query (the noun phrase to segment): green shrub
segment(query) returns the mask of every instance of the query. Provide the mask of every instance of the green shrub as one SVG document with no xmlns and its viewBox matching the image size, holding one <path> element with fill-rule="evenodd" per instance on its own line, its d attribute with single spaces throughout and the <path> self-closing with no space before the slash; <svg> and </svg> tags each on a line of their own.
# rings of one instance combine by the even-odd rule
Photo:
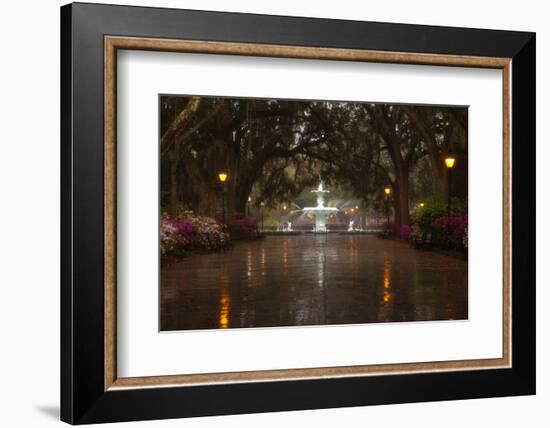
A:
<svg viewBox="0 0 550 428">
<path fill-rule="evenodd" d="M 413 218 L 415 229 L 419 231 L 422 234 L 433 234 L 437 231 L 434 228 L 434 222 L 439 219 L 443 218 L 447 216 L 447 199 L 435 196 L 426 201 L 424 207 L 419 207 L 414 214 Z M 451 215 L 456 215 L 467 214 L 468 210 L 466 199 L 452 198 L 451 203 Z"/>
</svg>

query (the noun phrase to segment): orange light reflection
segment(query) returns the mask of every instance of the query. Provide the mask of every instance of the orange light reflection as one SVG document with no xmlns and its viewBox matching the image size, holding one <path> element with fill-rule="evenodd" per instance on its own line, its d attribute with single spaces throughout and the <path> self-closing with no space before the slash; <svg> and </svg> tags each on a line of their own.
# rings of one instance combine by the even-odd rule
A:
<svg viewBox="0 0 550 428">
<path fill-rule="evenodd" d="M 387 253 L 384 253 L 383 270 L 383 286 L 384 290 L 383 295 L 383 302 L 386 304 L 390 302 L 392 298 L 392 293 L 389 291 L 391 283 L 390 273 L 391 265 Z"/>
<path fill-rule="evenodd" d="M 219 314 L 219 326 L 223 329 L 228 328 L 229 324 L 229 320 L 230 308 L 231 301 L 228 290 L 229 282 L 229 277 L 224 274 L 220 276 L 221 289 L 220 291 Z"/>
</svg>

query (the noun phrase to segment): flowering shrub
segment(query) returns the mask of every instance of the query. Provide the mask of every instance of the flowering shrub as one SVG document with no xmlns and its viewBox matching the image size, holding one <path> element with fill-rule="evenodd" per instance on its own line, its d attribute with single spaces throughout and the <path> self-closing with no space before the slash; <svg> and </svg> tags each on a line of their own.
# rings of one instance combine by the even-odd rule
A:
<svg viewBox="0 0 550 428">
<path fill-rule="evenodd" d="M 165 257 L 176 256 L 181 256 L 188 252 L 197 250 L 208 251 L 213 251 L 221 249 L 225 247 L 229 244 L 229 234 L 224 231 L 222 227 L 214 219 L 207 217 L 198 217 L 186 213 L 178 217 L 174 218 L 164 214 L 161 217 L 160 232 L 160 244 L 161 256 Z"/>
<path fill-rule="evenodd" d="M 164 220 L 166 219 L 161 219 L 160 230 L 160 246 L 161 254 L 163 255 L 168 253 L 174 249 L 176 241 L 176 236 L 177 230 L 175 226 L 170 222 Z"/>
<path fill-rule="evenodd" d="M 429 238 L 430 243 L 437 246 L 448 247 L 459 249 L 468 249 L 468 237 L 467 228 L 468 224 L 467 205 L 467 201 L 454 198 L 451 202 L 451 214 L 449 218 L 447 215 L 447 202 L 440 198 L 434 197 L 427 201 L 424 207 L 417 209 L 413 217 L 413 226 L 409 235 L 409 239 L 413 241 L 421 241 Z"/>
<path fill-rule="evenodd" d="M 229 234 L 224 231 L 221 225 L 218 224 L 214 219 L 207 217 L 199 217 L 190 216 L 187 219 L 191 225 L 194 233 L 196 234 L 199 248 L 208 251 L 214 251 L 223 248 L 229 244 Z"/>
<path fill-rule="evenodd" d="M 249 238 L 257 234 L 258 230 L 256 219 L 252 217 L 244 217 L 240 218 L 235 218 L 231 219 L 227 222 L 227 226 L 232 239 L 244 239 Z"/>
<path fill-rule="evenodd" d="M 413 223 L 419 227 L 421 234 L 433 234 L 437 232 L 434 228 L 434 221 L 447 217 L 447 201 L 437 196 L 427 200 L 424 207 L 417 209 L 413 217 Z M 467 201 L 456 198 L 453 198 L 451 202 L 451 215 L 460 215 L 468 212 Z"/>
<path fill-rule="evenodd" d="M 461 215 L 453 215 L 449 217 L 445 216 L 433 221 L 432 225 L 434 230 L 434 240 L 438 243 L 447 245 L 456 248 L 467 248 L 467 238 L 468 214 L 463 214 Z"/>
<path fill-rule="evenodd" d="M 197 239 L 190 223 L 183 219 L 174 219 L 166 217 L 161 218 L 160 235 L 160 240 L 161 254 L 167 254 L 173 252 L 189 251 L 195 247 Z"/>
</svg>

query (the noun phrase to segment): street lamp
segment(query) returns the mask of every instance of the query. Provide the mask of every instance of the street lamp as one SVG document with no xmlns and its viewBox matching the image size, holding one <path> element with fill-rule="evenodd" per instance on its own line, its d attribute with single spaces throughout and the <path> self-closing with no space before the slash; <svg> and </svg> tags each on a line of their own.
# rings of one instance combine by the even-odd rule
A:
<svg viewBox="0 0 550 428">
<path fill-rule="evenodd" d="M 248 196 L 246 207 L 246 216 L 249 217 L 250 217 L 250 202 L 252 201 L 251 196 Z"/>
<path fill-rule="evenodd" d="M 261 229 L 263 232 L 264 228 L 264 212 L 263 208 L 265 205 L 264 201 L 260 202 L 260 206 L 261 224 Z"/>
<path fill-rule="evenodd" d="M 283 228 L 283 216 L 286 216 L 287 205 L 285 204 L 284 203 L 282 207 L 283 213 L 280 213 L 279 222 L 279 227 L 282 228 Z"/>
<path fill-rule="evenodd" d="M 387 223 L 386 230 L 388 234 L 389 232 L 389 222 L 390 218 L 389 211 L 389 199 L 392 189 L 389 185 L 384 188 L 384 192 L 386 196 L 386 209 L 387 219 Z"/>
<path fill-rule="evenodd" d="M 450 226 L 451 204 L 451 180 L 452 176 L 451 172 L 454 166 L 456 161 L 455 157 L 451 155 L 447 155 L 444 159 L 444 162 L 447 169 L 447 203 L 447 225 L 446 229 L 448 242 L 450 245 Z"/>
<path fill-rule="evenodd" d="M 229 175 L 225 172 L 219 172 L 218 177 L 223 186 L 222 193 L 222 223 L 226 224 L 225 223 L 225 210 L 226 200 L 225 202 L 226 196 L 226 181 Z"/>
<path fill-rule="evenodd" d="M 425 207 L 425 203 L 424 202 L 420 202 L 419 204 L 420 208 L 421 208 Z"/>
</svg>

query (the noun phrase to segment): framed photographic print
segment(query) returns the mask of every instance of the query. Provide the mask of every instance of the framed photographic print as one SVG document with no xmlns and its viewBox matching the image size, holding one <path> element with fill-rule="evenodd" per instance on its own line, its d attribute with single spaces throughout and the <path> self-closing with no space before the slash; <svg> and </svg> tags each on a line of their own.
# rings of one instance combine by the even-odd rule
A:
<svg viewBox="0 0 550 428">
<path fill-rule="evenodd" d="M 75 4 L 61 7 L 62 249 L 61 354 L 62 420 L 75 424 L 535 394 L 535 35 L 531 33 L 103 5 Z"/>
</svg>

